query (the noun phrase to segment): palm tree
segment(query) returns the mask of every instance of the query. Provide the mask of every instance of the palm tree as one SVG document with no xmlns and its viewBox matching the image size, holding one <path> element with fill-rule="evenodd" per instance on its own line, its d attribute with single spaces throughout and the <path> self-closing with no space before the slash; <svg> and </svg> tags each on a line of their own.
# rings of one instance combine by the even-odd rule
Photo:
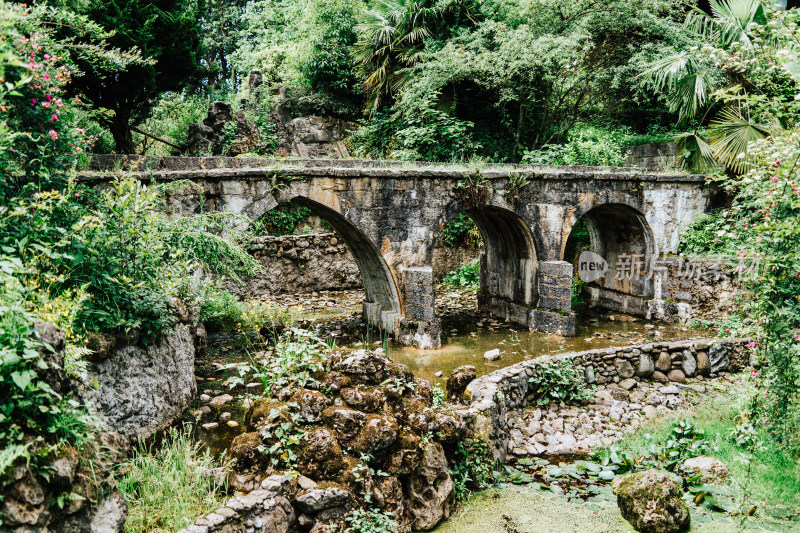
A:
<svg viewBox="0 0 800 533">
<path fill-rule="evenodd" d="M 724 107 L 711 122 L 710 139 L 706 140 L 696 131 L 680 135 L 677 139 L 678 156 L 690 171 L 703 171 L 719 163 L 737 173 L 743 172 L 746 168 L 747 143 L 768 136 L 775 126 L 759 123 L 752 115 L 743 96 L 745 90 L 740 84 L 728 88 L 728 92 L 738 93 L 740 97 L 729 98 Z M 671 111 L 678 113 L 680 125 L 713 111 L 709 104 L 709 97 L 718 87 L 709 65 L 702 59 L 694 48 L 691 52 L 682 52 L 653 62 L 644 73 L 655 89 L 665 95 Z M 725 50 L 735 46 L 744 57 L 752 53 L 754 46 L 754 28 L 768 24 L 768 14 L 760 0 L 710 0 L 712 14 L 710 15 L 695 7 L 686 20 L 685 29 L 700 42 L 709 42 Z"/>
<path fill-rule="evenodd" d="M 358 40 L 354 46 L 357 71 L 364 81 L 364 86 L 369 97 L 368 106 L 374 113 L 384 100 L 396 94 L 407 78 L 407 69 L 417 62 L 419 54 L 424 49 L 424 41 L 432 36 L 446 14 L 466 13 L 469 17 L 469 0 L 378 0 L 374 8 L 367 13 L 364 22 L 357 26 Z"/>
</svg>

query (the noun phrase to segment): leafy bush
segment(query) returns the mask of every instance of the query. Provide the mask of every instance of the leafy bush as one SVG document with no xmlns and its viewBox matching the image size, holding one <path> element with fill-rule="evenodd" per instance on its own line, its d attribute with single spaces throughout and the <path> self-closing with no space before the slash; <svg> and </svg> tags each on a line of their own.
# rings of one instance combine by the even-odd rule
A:
<svg viewBox="0 0 800 533">
<path fill-rule="evenodd" d="M 443 282 L 454 287 L 463 287 L 473 289 L 480 287 L 480 263 L 478 259 L 474 259 L 468 263 L 464 263 L 458 270 L 452 271 L 444 277 Z"/>
<path fill-rule="evenodd" d="M 483 244 L 482 236 L 477 226 L 471 217 L 466 213 L 462 212 L 446 224 L 442 230 L 439 238 L 442 243 L 450 247 L 465 246 L 473 248 L 481 248 Z"/>
<path fill-rule="evenodd" d="M 590 125 L 585 125 L 572 130 L 567 134 L 567 143 L 559 145 L 546 145 L 540 149 L 526 152 L 523 157 L 523 162 L 537 164 L 562 165 L 611 166 L 618 166 L 624 164 L 623 145 L 626 133 L 619 131 L 613 131 Z"/>
<path fill-rule="evenodd" d="M 495 461 L 487 443 L 480 438 L 474 437 L 466 440 L 460 440 L 457 444 L 455 461 L 450 471 L 451 476 L 453 481 L 457 499 L 461 501 L 466 501 L 474 491 L 482 490 L 493 484 L 493 469 Z"/>
<path fill-rule="evenodd" d="M 298 411 L 298 405 L 294 403 L 288 403 L 272 409 L 260 427 L 259 435 L 268 443 L 260 446 L 261 451 L 268 456 L 272 465 L 278 468 L 296 469 L 298 458 L 298 448 L 306 433 L 301 427 L 302 416 Z"/>
<path fill-rule="evenodd" d="M 324 370 L 330 348 L 313 333 L 299 328 L 290 328 L 280 339 L 276 346 L 274 355 L 265 366 L 257 371 L 264 384 L 264 388 L 268 395 L 274 388 L 281 389 L 287 386 L 303 388 L 315 373 Z"/>
<path fill-rule="evenodd" d="M 25 290 L 18 277 L 23 269 L 19 259 L 0 257 L 0 399 L 0 449 L 7 450 L 4 456 L 5 465 L 10 466 L 18 456 L 28 456 L 35 442 L 28 437 L 35 434 L 40 441 L 34 446 L 59 446 L 67 443 L 79 445 L 91 437 L 96 428 L 96 423 L 75 400 L 62 397 L 40 378 L 39 374 L 44 370 L 58 370 L 42 358 L 40 351 L 53 349 L 41 344 L 34 338 L 33 315 L 23 306 L 26 298 Z"/>
<path fill-rule="evenodd" d="M 242 332 L 257 330 L 263 327 L 271 328 L 278 324 L 289 324 L 293 322 L 293 318 L 290 312 L 284 308 L 269 306 L 257 301 L 241 301 L 233 294 L 217 285 L 211 284 L 206 287 L 200 299 L 199 319 L 210 332 L 226 331 L 235 330 Z"/>
<path fill-rule="evenodd" d="M 345 519 L 348 525 L 344 533 L 392 533 L 397 531 L 398 526 L 391 512 L 383 511 L 371 508 L 369 509 L 356 509 Z"/>
<path fill-rule="evenodd" d="M 738 236 L 734 227 L 742 222 L 733 218 L 730 212 L 718 210 L 703 215 L 693 222 L 681 237 L 681 241 L 678 248 L 678 252 L 696 256 L 723 255 L 735 256 L 738 251 Z"/>
<path fill-rule="evenodd" d="M 586 384 L 583 373 L 570 361 L 565 360 L 560 362 L 546 362 L 530 366 L 533 372 L 529 380 L 533 387 L 537 405 L 545 405 L 555 400 L 562 406 L 569 402 L 583 402 L 588 401 L 593 397 L 595 388 Z"/>
<path fill-rule="evenodd" d="M 192 438 L 190 426 L 170 430 L 159 445 L 139 443 L 126 463 L 119 466 L 118 473 L 118 486 L 128 505 L 128 517 L 125 527 L 125 532 L 140 533 L 159 531 L 176 531 L 190 524 L 199 516 L 222 506 L 227 487 L 219 484 L 213 477 L 208 475 L 209 469 L 219 466 L 209 453 L 200 453 L 200 445 Z"/>
<path fill-rule="evenodd" d="M 297 228 L 313 214 L 309 208 L 290 201 L 281 204 L 266 213 L 251 226 L 249 232 L 255 235 L 272 235 L 277 236 L 288 235 L 292 235 L 297 232 Z"/>
</svg>

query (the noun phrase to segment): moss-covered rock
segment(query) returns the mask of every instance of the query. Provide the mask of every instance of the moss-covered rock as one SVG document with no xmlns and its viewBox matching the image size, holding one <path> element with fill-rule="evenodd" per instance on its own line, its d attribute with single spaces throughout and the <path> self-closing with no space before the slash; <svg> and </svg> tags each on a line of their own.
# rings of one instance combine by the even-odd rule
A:
<svg viewBox="0 0 800 533">
<path fill-rule="evenodd" d="M 690 515 L 686 503 L 682 500 L 683 489 L 666 473 L 651 469 L 646 471 L 620 477 L 614 480 L 613 487 L 622 516 L 638 531 L 645 533 L 676 533 L 688 530 L 690 523 Z"/>
</svg>

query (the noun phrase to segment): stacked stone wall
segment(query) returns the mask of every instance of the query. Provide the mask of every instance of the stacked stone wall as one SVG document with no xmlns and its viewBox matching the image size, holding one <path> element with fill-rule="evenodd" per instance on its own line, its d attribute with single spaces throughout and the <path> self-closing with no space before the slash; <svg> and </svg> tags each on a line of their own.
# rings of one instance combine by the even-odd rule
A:
<svg viewBox="0 0 800 533">
<path fill-rule="evenodd" d="M 675 142 L 665 142 L 663 143 L 652 143 L 632 146 L 627 149 L 626 154 L 626 165 L 632 167 L 638 167 L 651 170 L 655 170 L 667 168 L 674 166 L 676 159 L 677 148 Z"/>
<path fill-rule="evenodd" d="M 255 297 L 266 294 L 297 293 L 325 290 L 347 290 L 363 288 L 362 278 L 352 254 L 340 236 L 335 233 L 318 233 L 318 234 L 254 237 L 246 249 L 263 267 L 262 272 L 250 278 L 244 286 L 231 282 L 227 283 L 227 289 L 242 297 Z M 446 247 L 436 247 L 434 251 L 433 278 L 437 283 L 449 272 L 458 268 L 464 263 L 478 257 L 480 251 L 474 248 Z"/>
<path fill-rule="evenodd" d="M 625 380 L 674 382 L 681 383 L 688 377 L 698 376 L 713 377 L 722 372 L 737 370 L 743 367 L 747 360 L 745 346 L 747 339 L 697 339 L 620 347 L 615 347 L 560 354 L 522 362 L 496 371 L 472 381 L 467 387 L 465 395 L 469 401 L 469 408 L 460 412 L 473 433 L 489 441 L 497 458 L 504 461 L 509 439 L 508 414 L 535 404 L 538 384 L 529 382 L 535 366 L 545 363 L 570 361 L 583 372 L 587 383 L 592 384 L 620 383 Z"/>
</svg>

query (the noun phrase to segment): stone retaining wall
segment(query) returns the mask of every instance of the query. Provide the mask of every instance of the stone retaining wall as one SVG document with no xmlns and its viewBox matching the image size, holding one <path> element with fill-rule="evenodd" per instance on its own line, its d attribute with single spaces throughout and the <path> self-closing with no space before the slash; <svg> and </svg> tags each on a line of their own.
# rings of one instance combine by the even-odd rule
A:
<svg viewBox="0 0 800 533">
<path fill-rule="evenodd" d="M 219 531 L 227 533 L 286 533 L 297 529 L 297 521 L 293 506 L 285 496 L 293 482 L 284 475 L 273 475 L 263 481 L 260 489 L 252 491 L 247 494 L 231 498 L 224 506 L 205 516 L 198 519 L 192 524 L 181 530 L 177 533 L 209 533 Z"/>
<path fill-rule="evenodd" d="M 320 233 L 318 234 L 255 237 L 249 242 L 248 251 L 263 266 L 263 271 L 249 279 L 245 286 L 227 281 L 227 289 L 242 297 L 253 297 L 268 294 L 308 292 L 322 290 L 346 290 L 363 288 L 362 278 L 352 254 L 340 236 L 335 233 Z M 460 267 L 463 263 L 478 257 L 480 250 L 471 248 L 449 247 L 435 247 L 434 251 L 433 270 L 434 281 L 439 282 L 447 273 Z"/>
<path fill-rule="evenodd" d="M 509 438 L 508 413 L 535 404 L 537 385 L 528 382 L 533 373 L 532 367 L 548 362 L 571 361 L 583 372 L 588 383 L 593 384 L 620 383 L 626 380 L 669 381 L 681 382 L 687 377 L 698 375 L 713 378 L 720 372 L 738 370 L 746 364 L 747 358 L 745 347 L 746 339 L 695 339 L 622 347 L 615 347 L 560 354 L 522 362 L 496 371 L 472 381 L 468 386 L 465 394 L 469 401 L 468 409 L 460 412 L 473 432 L 489 441 L 498 460 L 505 460 Z"/>
<path fill-rule="evenodd" d="M 631 167 L 638 167 L 651 170 L 655 170 L 662 169 L 674 166 L 677 152 L 676 144 L 673 142 L 665 142 L 663 143 L 653 143 L 631 146 L 626 151 L 626 159 L 625 164 Z"/>
<path fill-rule="evenodd" d="M 719 319 L 728 313 L 733 298 L 740 285 L 735 269 L 726 263 L 690 258 L 682 256 L 659 257 L 655 260 L 652 273 L 653 297 L 647 298 L 606 289 L 593 284 L 588 286 L 590 305 L 604 309 L 670 322 L 684 322 L 690 319 L 709 320 Z M 642 279 L 651 275 L 644 271 L 639 274 Z"/>
</svg>

